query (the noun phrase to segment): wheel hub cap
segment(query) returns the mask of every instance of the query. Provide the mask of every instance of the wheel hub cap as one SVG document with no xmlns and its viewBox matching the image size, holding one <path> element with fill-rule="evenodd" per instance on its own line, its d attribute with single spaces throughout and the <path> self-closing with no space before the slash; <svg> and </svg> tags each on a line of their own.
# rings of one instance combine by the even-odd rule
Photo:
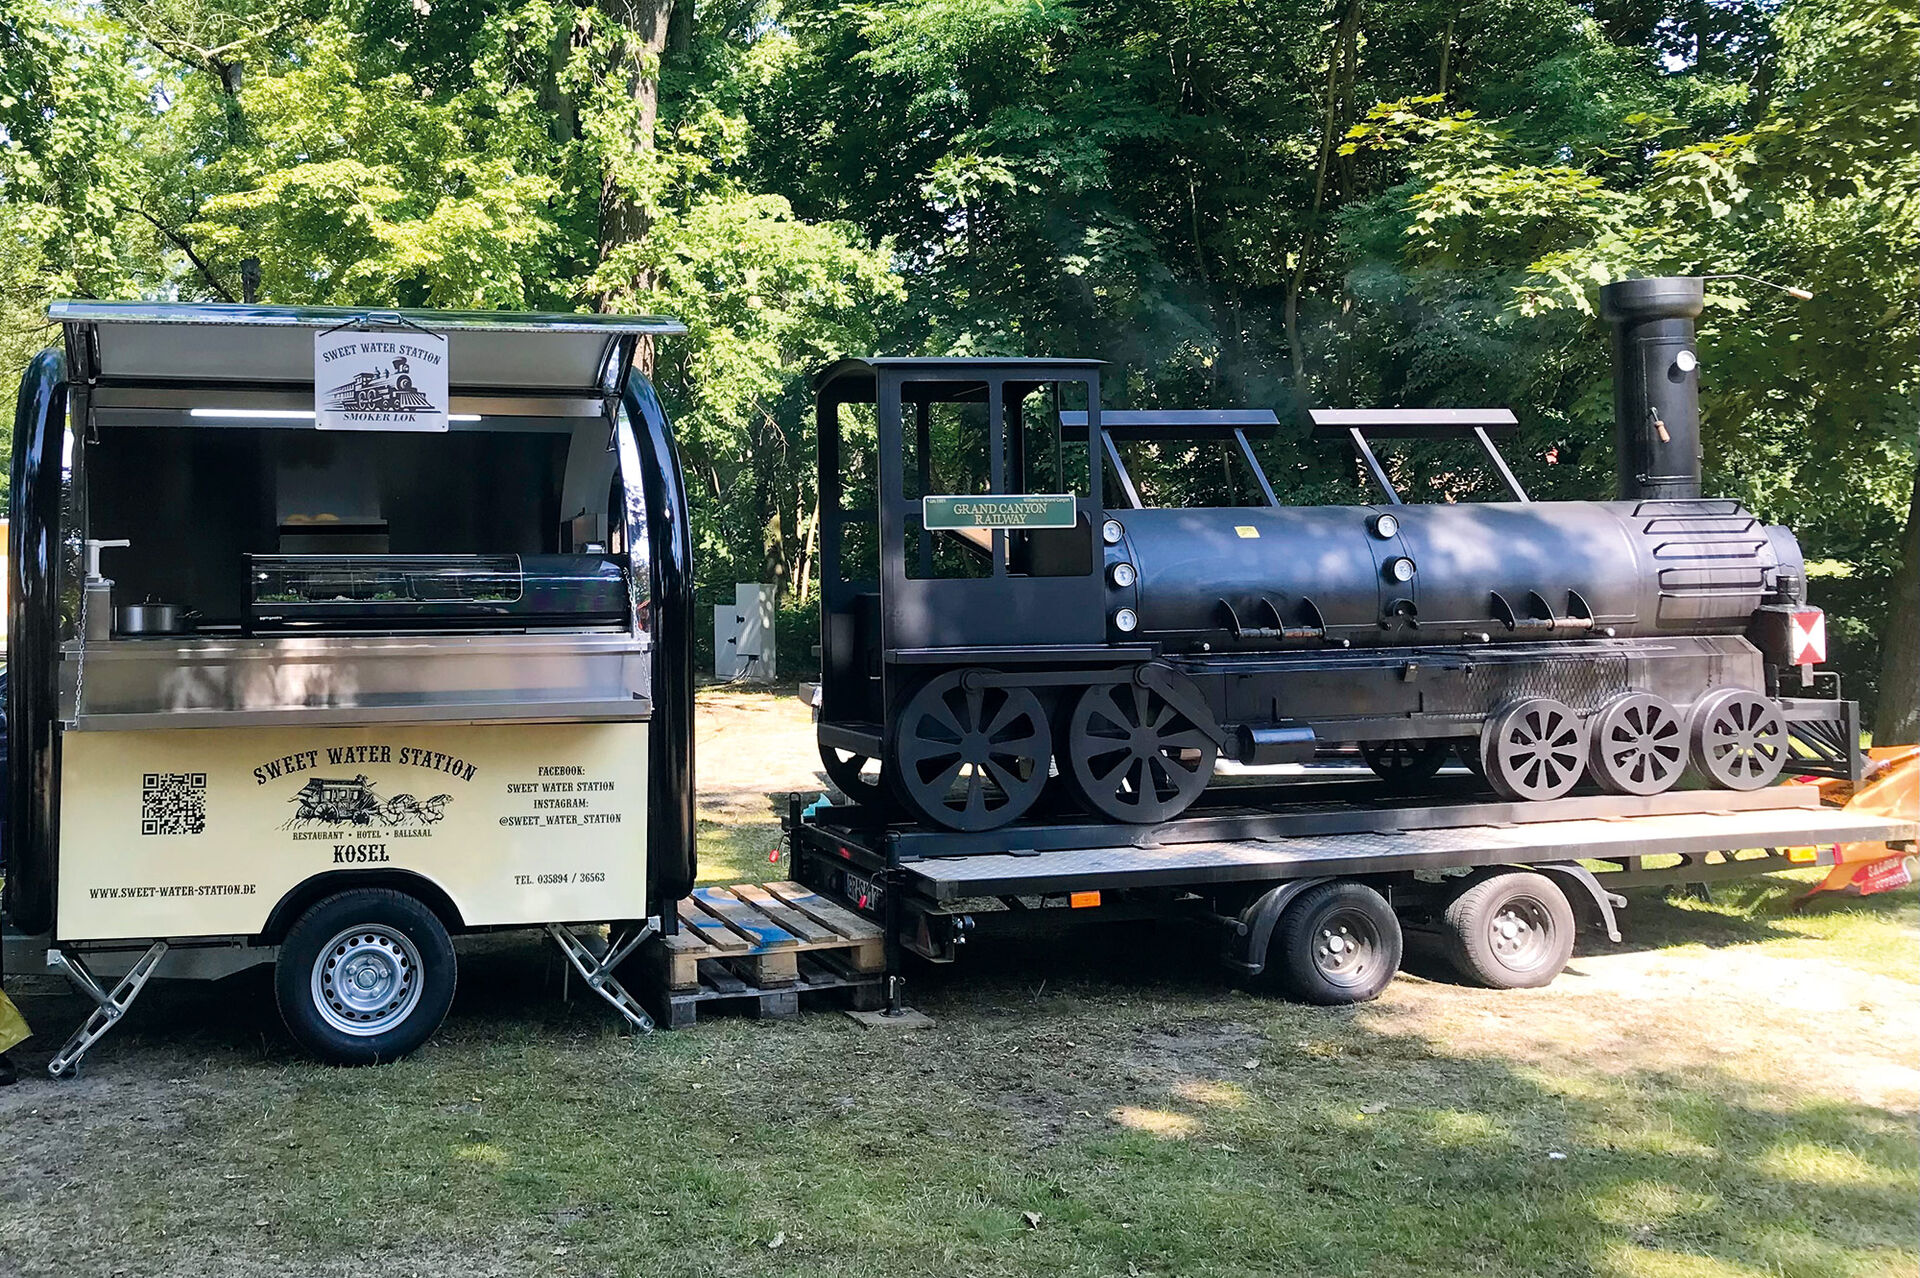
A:
<svg viewBox="0 0 1920 1278">
<path fill-rule="evenodd" d="M 1321 928 L 1314 943 L 1314 963 L 1323 975 L 1340 984 L 1356 984 L 1363 980 L 1372 966 L 1371 958 L 1379 940 L 1369 921 L 1355 914 L 1343 914 L 1328 920 Z"/>
<path fill-rule="evenodd" d="M 311 985 L 315 1007 L 330 1027 L 358 1038 L 384 1033 L 404 1021 L 419 1003 L 423 991 L 418 949 L 404 933 L 384 925 L 372 925 L 341 932 L 321 951 L 314 963 Z"/>
</svg>

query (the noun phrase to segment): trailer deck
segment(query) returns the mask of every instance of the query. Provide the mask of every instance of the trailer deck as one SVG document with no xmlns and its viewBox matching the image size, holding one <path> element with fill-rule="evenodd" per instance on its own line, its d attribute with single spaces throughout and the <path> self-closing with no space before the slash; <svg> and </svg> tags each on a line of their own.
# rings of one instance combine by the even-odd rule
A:
<svg viewBox="0 0 1920 1278">
<path fill-rule="evenodd" d="M 1914 852 L 1920 824 L 1825 807 L 1810 786 L 1783 785 L 1750 792 L 1678 791 L 1643 797 L 1583 794 L 1546 802 L 1490 802 L 1472 777 L 1444 778 L 1438 792 L 1416 800 L 1391 798 L 1380 785 L 1353 779 L 1326 781 L 1311 775 L 1293 784 L 1227 787 L 1209 805 L 1159 825 L 1126 826 L 1063 815 L 976 835 L 894 823 L 860 806 L 791 805 L 785 823 L 796 879 L 882 924 L 896 1000 L 902 953 L 950 962 L 979 925 L 1032 921 L 1095 905 L 1108 918 L 1178 915 L 1224 926 L 1227 964 L 1243 974 L 1259 975 L 1278 917 L 1307 889 L 1323 883 L 1363 883 L 1378 891 L 1414 925 L 1433 923 L 1460 889 L 1505 871 L 1537 871 L 1558 885 L 1581 922 L 1619 940 L 1614 911 L 1626 904 L 1619 888 L 1698 884 L 1834 863 L 1836 844 L 1884 843 L 1892 855 Z"/>
<path fill-rule="evenodd" d="M 979 896 L 1069 891 L 1095 877 L 1107 888 L 1271 880 L 1579 859 L 1624 863 L 1677 854 L 1686 858 L 1753 848 L 1782 848 L 1912 838 L 1913 826 L 1829 808 L 1793 806 L 1742 811 L 1687 811 L 1591 817 L 1571 816 L 1520 823 L 1479 822 L 1392 830 L 1282 835 L 1248 839 L 1089 847 L 1043 854 L 1009 853 L 917 860 L 904 865 L 915 893 L 940 901 Z M 1829 851 L 1824 862 L 1806 859 L 1773 867 L 1832 863 Z"/>
</svg>

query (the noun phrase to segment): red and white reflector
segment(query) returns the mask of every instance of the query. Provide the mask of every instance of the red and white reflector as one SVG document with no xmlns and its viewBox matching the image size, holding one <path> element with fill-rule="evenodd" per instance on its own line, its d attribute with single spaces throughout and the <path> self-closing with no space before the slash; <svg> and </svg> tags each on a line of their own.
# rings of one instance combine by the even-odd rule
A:
<svg viewBox="0 0 1920 1278">
<path fill-rule="evenodd" d="M 1826 662 L 1826 628 L 1823 610 L 1817 609 L 1801 609 L 1792 614 L 1789 638 L 1789 647 L 1792 665 L 1816 665 Z"/>
</svg>

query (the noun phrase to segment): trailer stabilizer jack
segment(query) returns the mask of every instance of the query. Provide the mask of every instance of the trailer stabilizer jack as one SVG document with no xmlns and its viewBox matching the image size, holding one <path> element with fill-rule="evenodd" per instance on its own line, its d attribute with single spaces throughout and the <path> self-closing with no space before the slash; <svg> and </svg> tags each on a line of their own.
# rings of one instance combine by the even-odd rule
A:
<svg viewBox="0 0 1920 1278">
<path fill-rule="evenodd" d="M 145 986 L 168 949 L 167 941 L 159 940 L 153 943 L 110 992 L 103 987 L 79 954 L 52 947 L 47 953 L 47 966 L 61 972 L 73 986 L 93 999 L 97 1008 L 48 1064 L 49 1074 L 56 1079 L 75 1076 L 84 1054 L 124 1017 Z"/>
<path fill-rule="evenodd" d="M 590 988 L 604 999 L 639 1033 L 650 1033 L 655 1027 L 653 1019 L 633 997 L 615 975 L 615 970 L 637 951 L 656 930 L 655 921 L 649 921 L 609 946 L 604 954 L 598 953 L 565 924 L 549 923 L 546 930 Z"/>
</svg>

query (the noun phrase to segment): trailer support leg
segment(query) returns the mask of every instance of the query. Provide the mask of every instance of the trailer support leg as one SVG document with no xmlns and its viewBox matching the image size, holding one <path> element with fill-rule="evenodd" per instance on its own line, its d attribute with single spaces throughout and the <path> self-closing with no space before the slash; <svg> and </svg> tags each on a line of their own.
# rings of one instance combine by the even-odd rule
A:
<svg viewBox="0 0 1920 1278">
<path fill-rule="evenodd" d="M 615 970 L 638 950 L 639 946 L 655 933 L 657 924 L 649 920 L 629 935 L 609 946 L 604 954 L 598 953 L 565 924 L 549 923 L 546 929 L 589 987 L 609 1003 L 637 1033 L 650 1033 L 654 1028 L 654 1021 L 616 977 Z"/>
<path fill-rule="evenodd" d="M 93 999 L 97 1008 L 48 1064 L 49 1074 L 56 1079 L 70 1077 L 77 1073 L 82 1058 L 126 1013 L 144 988 L 168 948 L 167 942 L 156 940 L 110 992 L 103 987 L 78 953 L 71 953 L 59 948 L 50 948 L 47 953 L 47 966 L 61 972 L 73 986 Z"/>
<path fill-rule="evenodd" d="M 882 906 L 886 979 L 886 1008 L 884 1014 L 893 1017 L 905 1016 L 908 1012 L 904 1002 L 905 977 L 902 972 L 902 954 L 899 935 L 903 919 L 900 903 L 905 880 L 900 864 L 897 842 L 889 839 L 888 865 L 883 878 L 885 890 Z"/>
</svg>

